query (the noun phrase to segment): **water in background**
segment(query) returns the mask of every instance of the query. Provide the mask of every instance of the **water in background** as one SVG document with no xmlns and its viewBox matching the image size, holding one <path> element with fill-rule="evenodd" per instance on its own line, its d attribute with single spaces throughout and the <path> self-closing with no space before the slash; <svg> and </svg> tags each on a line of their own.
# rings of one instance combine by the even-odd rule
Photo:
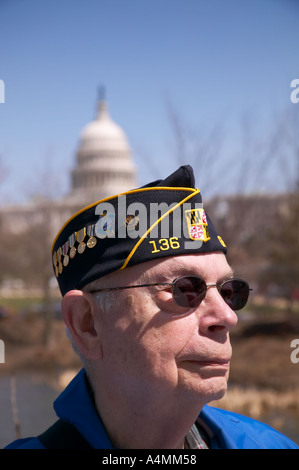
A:
<svg viewBox="0 0 299 470">
<path fill-rule="evenodd" d="M 36 376 L 24 375 L 18 375 L 16 379 L 16 399 L 18 415 L 20 426 L 21 437 L 28 437 L 37 435 L 45 430 L 56 421 L 57 417 L 53 409 L 53 402 L 60 393 L 48 384 L 37 379 Z M 11 386 L 9 377 L 0 377 L 0 448 L 2 448 L 11 442 L 16 439 L 14 422 L 11 403 Z"/>
<path fill-rule="evenodd" d="M 35 436 L 47 429 L 57 418 L 52 406 L 54 401 L 60 392 L 55 388 L 34 375 L 24 374 L 16 377 L 16 398 L 18 417 L 20 424 L 21 437 L 26 437 Z M 0 449 L 16 439 L 11 402 L 11 386 L 9 377 L 0 377 Z M 273 427 L 280 421 L 281 425 L 278 430 L 286 435 L 294 441 L 299 444 L 299 421 L 298 417 L 291 414 L 278 414 L 273 412 L 273 414 L 260 419 Z"/>
</svg>

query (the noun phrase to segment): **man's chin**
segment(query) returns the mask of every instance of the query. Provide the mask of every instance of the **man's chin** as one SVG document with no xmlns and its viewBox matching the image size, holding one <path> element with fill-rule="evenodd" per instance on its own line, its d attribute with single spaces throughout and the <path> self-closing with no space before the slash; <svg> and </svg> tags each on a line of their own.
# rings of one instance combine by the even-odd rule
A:
<svg viewBox="0 0 299 470">
<path fill-rule="evenodd" d="M 194 401 L 199 401 L 202 405 L 210 403 L 210 402 L 219 400 L 224 397 L 227 390 L 227 381 L 225 377 L 214 377 L 207 379 L 200 379 L 199 377 L 197 383 L 189 384 L 187 385 L 188 391 L 189 400 L 193 397 Z"/>
<path fill-rule="evenodd" d="M 206 383 L 203 391 L 205 394 L 206 398 L 205 402 L 208 403 L 219 400 L 223 398 L 227 390 L 227 383 L 226 379 L 222 378 L 218 378 L 213 380 L 207 381 L 210 383 Z"/>
</svg>

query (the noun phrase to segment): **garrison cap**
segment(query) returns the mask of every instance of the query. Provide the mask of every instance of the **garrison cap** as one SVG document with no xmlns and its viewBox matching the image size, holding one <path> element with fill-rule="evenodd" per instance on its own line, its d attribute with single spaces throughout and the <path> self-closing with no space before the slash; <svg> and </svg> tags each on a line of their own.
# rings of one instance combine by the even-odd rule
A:
<svg viewBox="0 0 299 470">
<path fill-rule="evenodd" d="M 89 283 L 116 270 L 123 270 L 131 266 L 151 260 L 172 256 L 220 251 L 226 253 L 226 245 L 216 231 L 203 206 L 200 190 L 195 188 L 194 172 L 191 166 L 185 164 L 165 179 L 155 181 L 139 188 L 98 201 L 82 209 L 67 221 L 55 238 L 52 249 L 52 258 L 54 270 L 62 295 L 72 289 L 80 289 Z"/>
</svg>

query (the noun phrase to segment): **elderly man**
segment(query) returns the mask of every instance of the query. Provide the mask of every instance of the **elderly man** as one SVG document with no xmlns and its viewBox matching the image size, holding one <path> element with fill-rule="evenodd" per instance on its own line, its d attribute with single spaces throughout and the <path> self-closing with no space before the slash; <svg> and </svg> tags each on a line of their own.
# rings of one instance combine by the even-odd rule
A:
<svg viewBox="0 0 299 470">
<path fill-rule="evenodd" d="M 220 399 L 226 392 L 231 354 L 229 331 L 238 323 L 236 312 L 246 305 L 250 289 L 246 282 L 235 277 L 226 259 L 226 247 L 203 208 L 200 192 L 195 186 L 192 168 L 184 165 L 163 181 L 157 181 L 146 186 L 96 203 L 75 214 L 62 228 L 54 242 L 52 256 L 55 271 L 62 294 L 62 314 L 74 348 L 81 358 L 84 367 L 55 402 L 54 406 L 59 419 L 51 428 L 38 437 L 20 440 L 11 444 L 9 448 L 178 449 L 231 448 L 298 448 L 289 439 L 263 424 L 236 414 L 207 406 L 212 400 Z"/>
</svg>

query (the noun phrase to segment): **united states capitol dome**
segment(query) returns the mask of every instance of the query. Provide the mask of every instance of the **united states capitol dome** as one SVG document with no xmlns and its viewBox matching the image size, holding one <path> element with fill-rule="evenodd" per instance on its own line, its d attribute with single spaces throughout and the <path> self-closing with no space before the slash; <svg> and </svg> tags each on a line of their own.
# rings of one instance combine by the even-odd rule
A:
<svg viewBox="0 0 299 470">
<path fill-rule="evenodd" d="M 104 149 L 109 151 L 110 150 L 130 151 L 127 139 L 125 134 L 121 127 L 112 120 L 108 112 L 106 101 L 102 101 L 99 103 L 97 119 L 89 123 L 82 129 L 80 139 L 81 137 L 81 153 L 83 150 L 87 152 L 97 150 L 103 151 Z"/>
<path fill-rule="evenodd" d="M 96 118 L 84 126 L 79 137 L 79 143 L 76 155 L 76 163 L 71 175 L 71 190 L 70 197 L 75 200 L 80 200 L 86 204 L 88 204 L 115 194 L 135 188 L 137 186 L 136 177 L 136 169 L 132 157 L 130 146 L 125 133 L 121 127 L 111 119 L 106 101 L 101 99 L 98 104 L 98 108 Z"/>
</svg>

